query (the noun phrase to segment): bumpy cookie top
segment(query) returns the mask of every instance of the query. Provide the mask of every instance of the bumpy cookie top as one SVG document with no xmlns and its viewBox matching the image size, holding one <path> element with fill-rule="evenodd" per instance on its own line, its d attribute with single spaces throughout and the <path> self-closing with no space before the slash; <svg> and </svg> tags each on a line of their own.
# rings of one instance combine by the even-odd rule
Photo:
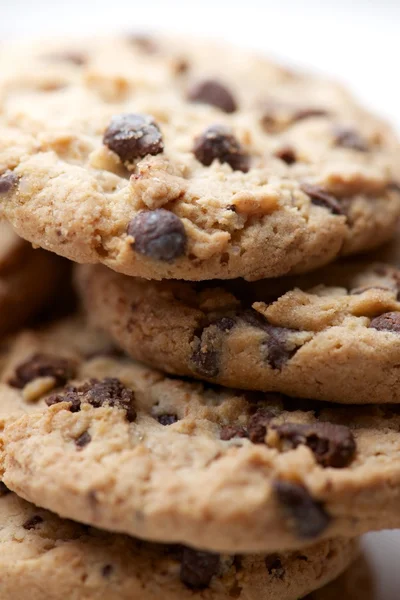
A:
<svg viewBox="0 0 400 600">
<path fill-rule="evenodd" d="M 370 529 L 399 526 L 400 472 L 397 459 L 400 446 L 400 417 L 397 407 L 341 407 L 272 394 L 242 392 L 197 384 L 163 375 L 116 354 L 106 345 L 79 349 L 79 335 L 61 336 L 59 327 L 37 338 L 33 333 L 21 335 L 4 368 L 0 396 L 7 404 L 7 413 L 2 421 L 0 472 L 5 484 L 24 498 L 78 521 L 156 541 L 185 543 L 220 552 L 261 552 L 300 547 L 331 536 L 353 536 Z M 18 414 L 9 415 L 10 393 L 17 397 Z"/>
<path fill-rule="evenodd" d="M 282 392 L 290 395 L 349 404 L 400 403 L 399 375 L 397 366 L 400 360 L 400 270 L 385 263 L 375 263 L 359 260 L 336 264 L 306 275 L 251 282 L 240 280 L 206 282 L 148 281 L 138 278 L 124 276 L 102 266 L 83 266 L 78 268 L 77 279 L 89 318 L 113 337 L 132 357 L 169 373 L 200 378 L 231 387 Z"/>
<path fill-rule="evenodd" d="M 357 549 L 356 541 L 329 540 L 307 549 L 280 554 L 239 556 L 220 556 L 179 546 L 167 546 L 145 543 L 127 536 L 115 535 L 64 520 L 19 498 L 0 483 L 0 571 L 2 600 L 16 600 L 27 597 L 37 600 L 44 597 L 59 600 L 67 598 L 121 600 L 136 598 L 143 600 L 157 600 L 162 597 L 168 600 L 187 600 L 200 596 L 208 600 L 225 600 L 232 597 L 250 600 L 272 600 L 278 597 L 285 600 L 294 600 L 337 576 L 355 556 Z"/>
<path fill-rule="evenodd" d="M 339 253 L 351 253 L 379 244 L 391 235 L 400 210 L 400 195 L 396 178 L 399 162 L 398 143 L 387 126 L 358 107 L 345 91 L 333 83 L 288 70 L 240 50 L 182 40 L 133 38 L 119 39 L 21 47 L 3 46 L 0 52 L 0 173 L 1 210 L 11 221 L 20 234 L 36 244 L 80 262 L 103 263 L 122 273 L 150 278 L 205 279 L 243 277 L 253 279 L 309 270 L 334 259 Z"/>
</svg>

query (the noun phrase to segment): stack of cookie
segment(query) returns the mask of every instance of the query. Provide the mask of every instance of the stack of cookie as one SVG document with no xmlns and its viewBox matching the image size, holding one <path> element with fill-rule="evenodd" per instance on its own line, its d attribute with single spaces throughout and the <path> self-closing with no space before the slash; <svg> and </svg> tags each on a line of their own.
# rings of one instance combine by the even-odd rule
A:
<svg viewBox="0 0 400 600">
<path fill-rule="evenodd" d="M 5 48 L 0 49 L 0 212 L 9 222 L 6 235 L 24 248 L 27 258 L 6 265 L 18 287 L 18 301 L 4 310 L 5 329 L 15 328 L 47 302 L 56 287 L 60 304 L 67 265 L 52 252 L 77 263 L 74 280 L 82 306 L 73 313 L 4 338 L 1 357 L 0 532 L 0 599 L 146 600 L 203 598 L 207 600 L 295 600 L 312 592 L 312 598 L 367 597 L 372 587 L 359 563 L 331 587 L 315 592 L 342 573 L 357 557 L 357 536 L 371 530 L 400 526 L 400 411 L 395 405 L 400 402 L 400 275 L 392 253 L 384 263 L 373 253 L 356 259 L 349 256 L 372 250 L 394 237 L 400 210 L 400 145 L 388 126 L 362 109 L 336 84 L 291 71 L 238 50 L 184 40 L 133 38 Z M 44 250 L 35 251 L 14 236 L 11 226 L 21 237 Z"/>
</svg>

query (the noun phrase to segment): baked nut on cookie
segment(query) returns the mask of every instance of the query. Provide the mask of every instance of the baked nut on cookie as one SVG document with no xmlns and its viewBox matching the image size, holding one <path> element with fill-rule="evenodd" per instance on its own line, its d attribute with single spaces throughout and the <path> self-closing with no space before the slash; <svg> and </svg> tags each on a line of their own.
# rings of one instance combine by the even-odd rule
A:
<svg viewBox="0 0 400 600">
<path fill-rule="evenodd" d="M 250 280 L 308 271 L 332 261 L 339 255 L 352 254 L 381 244 L 391 236 L 400 213 L 399 143 L 388 126 L 358 106 L 344 90 L 332 82 L 288 70 L 266 60 L 232 48 L 187 40 L 155 39 L 143 45 L 132 38 L 33 46 L 3 45 L 0 51 L 0 212 L 9 219 L 21 237 L 80 263 L 102 263 L 121 273 L 152 279 L 173 278 L 191 280 L 243 278 Z"/>
</svg>

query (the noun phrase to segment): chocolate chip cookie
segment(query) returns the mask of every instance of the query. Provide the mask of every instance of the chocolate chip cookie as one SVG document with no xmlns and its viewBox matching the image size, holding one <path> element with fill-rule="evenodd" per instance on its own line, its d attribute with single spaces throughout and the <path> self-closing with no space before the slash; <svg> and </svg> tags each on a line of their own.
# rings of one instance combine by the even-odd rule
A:
<svg viewBox="0 0 400 600">
<path fill-rule="evenodd" d="M 312 274 L 249 283 L 241 280 L 194 283 L 165 281 L 157 282 L 124 276 L 102 266 L 83 266 L 78 269 L 77 280 L 90 319 L 113 337 L 114 341 L 133 357 L 169 373 L 200 378 L 231 387 L 284 393 L 290 395 L 349 404 L 400 403 L 400 377 L 398 367 L 400 360 L 400 270 L 387 264 L 359 261 L 335 265 Z"/>
<path fill-rule="evenodd" d="M 114 600 L 157 600 L 161 597 L 167 600 L 186 600 L 200 596 L 212 600 L 228 600 L 233 597 L 249 600 L 294 600 L 337 577 L 357 555 L 357 542 L 341 539 L 329 540 L 306 549 L 281 554 L 237 556 L 222 556 L 181 546 L 166 546 L 147 543 L 122 535 L 115 535 L 64 520 L 19 498 L 0 483 L 0 575 L 2 600 L 20 600 L 28 597 L 32 600 L 63 600 L 67 599 Z"/>
<path fill-rule="evenodd" d="M 16 328 L 21 326 L 31 317 L 38 313 L 45 305 L 49 304 L 67 276 L 68 269 L 66 263 L 56 256 L 41 250 L 35 250 L 26 242 L 17 236 L 8 223 L 0 222 L 0 336 Z"/>
<path fill-rule="evenodd" d="M 379 245 L 391 236 L 400 213 L 399 160 L 398 142 L 390 128 L 358 106 L 344 90 L 332 82 L 295 72 L 240 50 L 184 40 L 155 39 L 144 46 L 131 38 L 45 46 L 2 46 L 0 56 L 0 212 L 10 220 L 20 235 L 37 245 L 82 263 L 102 263 L 124 274 L 152 279 L 172 278 L 192 280 L 244 278 L 250 280 L 312 270 L 344 254 L 350 254 Z"/>
<path fill-rule="evenodd" d="M 235 391 L 168 377 L 116 353 L 109 346 L 77 351 L 78 336 L 73 337 L 71 350 L 55 328 L 53 340 L 49 328 L 43 348 L 39 337 L 28 347 L 24 333 L 16 343 L 3 370 L 0 404 L 11 392 L 26 409 L 1 419 L 0 475 L 7 486 L 27 500 L 83 523 L 157 542 L 182 543 L 217 552 L 268 552 L 302 547 L 327 538 L 356 535 L 369 530 L 399 526 L 400 470 L 397 459 L 400 449 L 400 414 L 397 406 L 341 407 L 274 394 Z"/>
</svg>

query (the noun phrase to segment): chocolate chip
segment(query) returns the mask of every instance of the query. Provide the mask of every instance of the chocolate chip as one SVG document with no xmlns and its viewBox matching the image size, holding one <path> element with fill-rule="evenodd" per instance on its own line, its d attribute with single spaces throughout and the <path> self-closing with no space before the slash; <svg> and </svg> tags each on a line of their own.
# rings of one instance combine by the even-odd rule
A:
<svg viewBox="0 0 400 600">
<path fill-rule="evenodd" d="M 111 574 L 113 570 L 113 566 L 111 564 L 107 564 L 102 567 L 101 573 L 103 577 L 108 578 Z"/>
<path fill-rule="evenodd" d="M 276 496 L 285 516 L 291 521 L 293 529 L 298 537 L 304 539 L 309 539 L 319 536 L 330 524 L 331 518 L 324 509 L 323 505 L 312 498 L 306 488 L 299 484 L 281 480 L 274 482 L 273 486 Z"/>
<path fill-rule="evenodd" d="M 256 444 L 261 444 L 265 442 L 265 438 L 269 424 L 274 417 L 274 415 L 269 409 L 259 408 L 250 418 L 247 425 L 248 435 L 251 441 Z"/>
<path fill-rule="evenodd" d="M 65 389 L 63 393 L 49 398 L 45 401 L 50 406 L 62 402 L 66 402 L 70 403 L 70 412 L 79 412 L 82 403 L 87 403 L 96 408 L 104 406 L 115 407 L 125 411 L 127 420 L 132 423 L 136 418 L 136 411 L 134 407 L 134 395 L 133 391 L 127 388 L 116 378 L 105 378 L 100 381 L 92 378 L 90 381 L 79 386 L 71 386 Z"/>
<path fill-rule="evenodd" d="M 283 580 L 285 574 L 285 570 L 282 565 L 280 557 L 276 554 L 266 555 L 265 561 L 265 565 L 270 576 L 274 579 L 278 579 Z"/>
<path fill-rule="evenodd" d="M 274 428 L 280 439 L 295 448 L 301 444 L 307 445 L 315 455 L 317 462 L 325 467 L 343 468 L 349 465 L 353 459 L 356 451 L 356 445 L 354 437 L 350 429 L 346 426 L 333 424 L 325 422 L 319 422 L 311 424 L 303 424 L 287 422 Z"/>
<path fill-rule="evenodd" d="M 54 378 L 56 386 L 64 384 L 69 380 L 76 376 L 76 365 L 69 360 L 64 358 L 60 358 L 49 354 L 37 353 L 16 368 L 14 376 L 9 380 L 9 384 L 13 387 L 21 389 L 27 384 L 37 378 L 42 377 L 50 377 Z"/>
<path fill-rule="evenodd" d="M 268 330 L 269 338 L 265 345 L 266 345 L 268 354 L 268 360 L 270 365 L 273 369 L 280 370 L 289 359 L 293 357 L 295 350 L 288 350 L 286 346 L 287 344 L 287 330 L 279 327 L 275 327 L 271 325 Z"/>
<path fill-rule="evenodd" d="M 173 424 L 177 422 L 179 420 L 177 415 L 175 414 L 169 414 L 165 414 L 156 415 L 158 416 L 156 418 L 159 423 L 164 426 L 168 426 Z"/>
<path fill-rule="evenodd" d="M 222 350 L 223 338 L 223 334 L 229 332 L 235 325 L 235 320 L 228 317 L 222 317 L 215 320 L 202 329 L 195 333 L 195 338 L 193 344 L 193 351 L 190 360 L 190 365 L 196 373 L 205 377 L 216 377 L 219 372 L 219 358 Z"/>
<path fill-rule="evenodd" d="M 84 431 L 79 437 L 75 439 L 75 443 L 78 448 L 82 448 L 89 444 L 90 443 L 92 438 L 88 431 Z"/>
<path fill-rule="evenodd" d="M 42 517 L 38 515 L 34 515 L 23 523 L 23 528 L 27 530 L 32 530 L 36 529 L 37 525 L 41 524 L 43 522 L 43 518 Z"/>
<path fill-rule="evenodd" d="M 188 588 L 198 590 L 204 589 L 208 587 L 212 578 L 217 572 L 219 567 L 220 561 L 219 555 L 200 551 L 185 547 L 183 550 L 180 574 L 180 579 Z"/>
<path fill-rule="evenodd" d="M 352 129 L 341 127 L 336 127 L 334 130 L 334 134 L 335 144 L 338 146 L 353 150 L 362 152 L 366 152 L 369 150 L 367 142 L 364 140 L 358 132 Z"/>
<path fill-rule="evenodd" d="M 216 80 L 206 80 L 197 84 L 189 91 L 188 98 L 190 101 L 203 103 L 215 106 L 216 107 L 227 113 L 231 113 L 236 111 L 237 107 L 235 100 L 231 92 L 226 87 Z"/>
<path fill-rule="evenodd" d="M 224 441 L 228 441 L 234 438 L 247 438 L 248 434 L 245 428 L 240 426 L 233 425 L 229 425 L 222 428 L 220 432 L 220 439 Z"/>
<path fill-rule="evenodd" d="M 341 206 L 337 199 L 332 195 L 324 190 L 324 189 L 318 186 L 305 183 L 301 185 L 301 190 L 310 197 L 313 204 L 327 208 L 331 212 L 336 215 L 342 215 L 343 211 Z"/>
<path fill-rule="evenodd" d="M 7 171 L 1 175 L 0 178 L 0 194 L 5 194 L 9 192 L 12 188 L 16 186 L 18 182 L 18 178 L 14 173 L 10 171 Z"/>
<path fill-rule="evenodd" d="M 161 208 L 151 211 L 143 211 L 137 214 L 128 225 L 127 234 L 135 238 L 132 246 L 138 253 L 154 259 L 169 262 L 184 255 L 186 249 L 187 239 L 185 229 L 181 220 L 174 213 Z"/>
<path fill-rule="evenodd" d="M 59 403 L 66 402 L 70 404 L 69 408 L 70 412 L 74 413 L 80 411 L 81 404 L 81 400 L 77 392 L 76 393 L 76 388 L 71 386 L 71 387 L 64 391 L 64 393 L 49 396 L 45 401 L 48 407 L 52 406 Z"/>
<path fill-rule="evenodd" d="M 325 117 L 329 115 L 328 111 L 326 109 L 316 108 L 311 107 L 309 108 L 305 108 L 297 110 L 293 115 L 293 121 L 297 121 L 304 120 L 310 118 L 321 117 Z"/>
<path fill-rule="evenodd" d="M 396 333 L 400 333 L 400 312 L 389 312 L 381 315 L 371 320 L 369 327 L 375 329 L 379 331 L 386 331 Z"/>
<path fill-rule="evenodd" d="M 164 145 L 160 129 L 151 116 L 127 113 L 114 116 L 104 134 L 103 143 L 110 149 L 118 155 L 123 162 L 131 163 L 136 159 L 145 157 L 147 155 L 156 155 L 164 151 Z"/>
<path fill-rule="evenodd" d="M 4 483 L 0 481 L 0 497 L 4 496 L 12 492 L 10 492 L 10 491 Z"/>
<path fill-rule="evenodd" d="M 298 348 L 292 348 L 288 346 L 288 336 L 293 331 L 287 328 L 279 327 L 270 324 L 265 317 L 253 310 L 249 310 L 242 313 L 241 318 L 248 324 L 254 327 L 261 329 L 266 332 L 268 336 L 266 340 L 262 342 L 262 346 L 265 350 L 266 354 L 266 359 L 273 369 L 281 370 L 287 361 L 291 359 L 295 354 Z"/>
<path fill-rule="evenodd" d="M 296 154 L 294 149 L 290 146 L 285 146 L 275 151 L 275 156 L 287 164 L 290 165 L 296 162 Z"/>
<path fill-rule="evenodd" d="M 228 128 L 218 125 L 214 125 L 206 129 L 203 134 L 196 138 L 193 150 L 196 159 L 205 166 L 210 166 L 216 158 L 222 163 L 226 163 L 230 165 L 233 170 L 239 170 L 246 173 L 249 169 L 249 157 L 245 152 L 241 145 Z"/>
</svg>

